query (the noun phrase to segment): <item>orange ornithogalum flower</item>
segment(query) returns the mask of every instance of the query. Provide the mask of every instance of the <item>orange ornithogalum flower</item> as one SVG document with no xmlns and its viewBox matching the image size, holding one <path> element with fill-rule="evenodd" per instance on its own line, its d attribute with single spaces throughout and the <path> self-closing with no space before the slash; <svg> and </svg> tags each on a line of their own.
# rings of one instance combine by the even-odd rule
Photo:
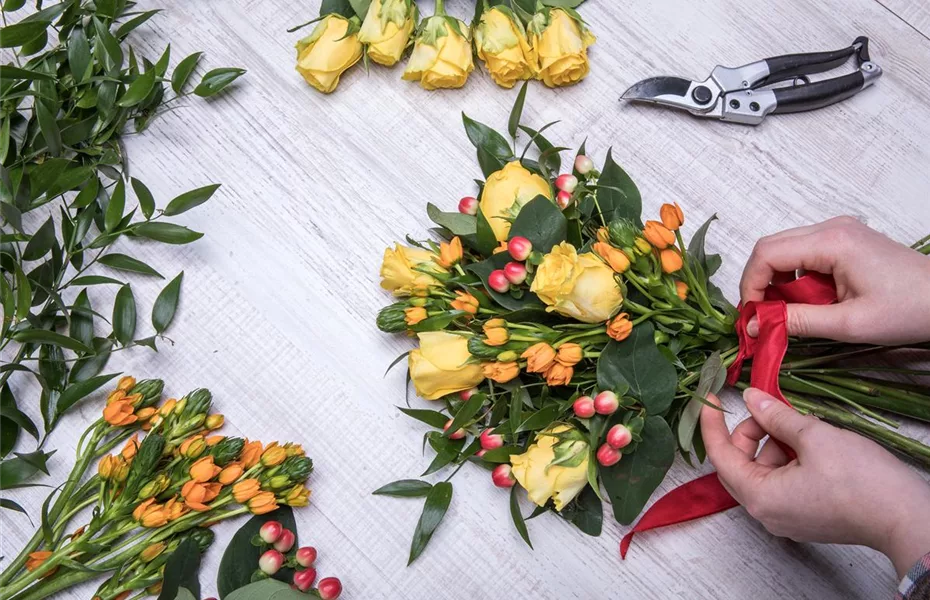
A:
<svg viewBox="0 0 930 600">
<path fill-rule="evenodd" d="M 244 472 L 243 466 L 236 461 L 225 466 L 218 476 L 219 483 L 223 485 L 229 485 L 236 481 Z"/>
<path fill-rule="evenodd" d="M 673 231 L 677 231 L 685 221 L 682 209 L 681 209 L 677 203 L 671 204 L 665 203 L 660 209 L 660 217 L 664 226 Z"/>
<path fill-rule="evenodd" d="M 200 483 L 193 481 L 188 481 L 183 486 L 181 492 L 185 505 L 195 511 L 202 512 L 209 509 L 208 503 L 215 499 L 222 488 L 222 485 L 218 483 Z"/>
<path fill-rule="evenodd" d="M 292 507 L 301 507 L 309 505 L 310 490 L 300 483 L 289 490 L 285 498 L 286 504 Z"/>
<path fill-rule="evenodd" d="M 597 242 L 592 245 L 592 250 L 610 266 L 612 270 L 618 273 L 623 273 L 628 269 L 631 263 L 629 259 L 624 252 L 605 242 Z"/>
<path fill-rule="evenodd" d="M 683 266 L 683 261 L 679 252 L 674 249 L 670 248 L 661 251 L 660 256 L 661 265 L 664 272 L 669 274 L 679 271 Z"/>
<path fill-rule="evenodd" d="M 164 510 L 170 522 L 188 513 L 190 509 L 181 501 L 179 501 L 175 496 L 165 503 Z"/>
<path fill-rule="evenodd" d="M 287 457 L 299 456 L 303 456 L 306 454 L 302 446 L 303 445 L 287 442 L 284 447 L 287 453 Z"/>
<path fill-rule="evenodd" d="M 33 571 L 39 568 L 54 552 L 48 551 L 37 551 L 29 554 L 25 566 L 28 571 Z"/>
<path fill-rule="evenodd" d="M 675 243 L 675 237 L 674 233 L 658 221 L 647 221 L 644 228 L 643 235 L 650 244 L 657 249 L 662 250 Z"/>
<path fill-rule="evenodd" d="M 109 479 L 113 474 L 117 466 L 118 457 L 111 455 L 106 455 L 98 462 L 98 475 L 105 480 Z"/>
<path fill-rule="evenodd" d="M 429 317 L 425 307 L 412 306 L 414 307 L 409 307 L 404 310 L 405 314 L 405 323 L 409 326 L 413 326 Z"/>
<path fill-rule="evenodd" d="M 279 465 L 287 458 L 287 452 L 283 447 L 279 446 L 277 442 L 273 442 L 266 448 L 261 457 L 261 462 L 264 466 L 269 467 Z"/>
<path fill-rule="evenodd" d="M 584 353 L 582 347 L 575 343 L 568 342 L 561 345 L 558 350 L 556 360 L 560 364 L 566 367 L 572 367 L 582 360 Z"/>
<path fill-rule="evenodd" d="M 608 336 L 617 341 L 624 341 L 631 333 L 633 326 L 627 313 L 621 313 L 608 322 L 606 327 Z"/>
<path fill-rule="evenodd" d="M 502 319 L 491 319 L 484 324 L 483 328 L 486 338 L 483 342 L 489 346 L 500 346 L 508 342 L 510 335 L 506 325 L 506 321 Z"/>
<path fill-rule="evenodd" d="M 133 407 L 137 407 L 140 403 L 142 401 L 143 397 L 141 393 L 135 393 L 137 394 L 126 395 L 124 399 L 125 400 L 131 403 Z"/>
<path fill-rule="evenodd" d="M 485 377 L 499 383 L 506 383 L 516 378 L 520 372 L 519 365 L 515 362 L 487 362 L 482 364 L 482 370 Z"/>
<path fill-rule="evenodd" d="M 106 402 L 108 405 L 120 400 L 123 400 L 126 396 L 126 391 L 118 389 L 110 393 L 107 398 Z"/>
<path fill-rule="evenodd" d="M 169 415 L 174 409 L 177 404 L 177 400 L 173 398 L 170 398 L 163 403 L 159 410 L 159 414 L 164 417 Z"/>
<path fill-rule="evenodd" d="M 259 481 L 256 479 L 247 479 L 234 484 L 232 489 L 233 497 L 237 503 L 243 504 L 258 494 L 261 490 Z"/>
<path fill-rule="evenodd" d="M 193 459 L 197 458 L 205 451 L 207 446 L 202 434 L 198 434 L 190 437 L 183 441 L 179 448 L 179 453 L 183 456 L 187 458 Z"/>
<path fill-rule="evenodd" d="M 605 227 L 601 227 L 597 230 L 596 235 L 598 242 L 604 243 L 608 242 L 610 238 L 608 229 Z"/>
<path fill-rule="evenodd" d="M 123 376 L 119 381 L 117 386 L 117 390 L 121 390 L 127 392 L 134 387 L 136 383 L 136 379 L 131 376 Z"/>
<path fill-rule="evenodd" d="M 263 447 L 261 442 L 256 440 L 251 442 L 246 440 L 240 455 L 240 460 L 246 469 L 253 467 L 258 463 L 261 457 Z"/>
<path fill-rule="evenodd" d="M 168 523 L 168 514 L 164 509 L 163 505 L 155 503 L 153 498 L 149 498 L 137 506 L 132 513 L 133 518 L 146 528 L 158 528 Z"/>
<path fill-rule="evenodd" d="M 164 542 L 156 542 L 146 547 L 139 555 L 142 562 L 147 563 L 153 560 L 163 553 L 167 546 Z"/>
<path fill-rule="evenodd" d="M 203 483 L 209 481 L 218 475 L 223 470 L 214 464 L 214 458 L 211 454 L 199 459 L 190 467 L 189 472 L 191 478 L 195 481 Z"/>
<path fill-rule="evenodd" d="M 153 407 L 145 407 L 136 411 L 136 416 L 140 422 L 145 422 L 151 419 L 156 413 L 156 409 Z"/>
<path fill-rule="evenodd" d="M 225 422 L 225 418 L 224 415 L 216 413 L 218 414 L 212 414 L 207 416 L 205 420 L 204 425 L 208 430 L 215 430 L 221 428 Z"/>
<path fill-rule="evenodd" d="M 479 302 L 474 296 L 467 292 L 461 291 L 456 291 L 456 299 L 451 302 L 452 308 L 463 311 L 471 315 L 477 314 L 479 307 Z"/>
<path fill-rule="evenodd" d="M 257 515 L 261 515 L 276 510 L 278 507 L 274 493 L 265 491 L 267 492 L 260 492 L 248 501 L 248 508 L 251 513 Z"/>
<path fill-rule="evenodd" d="M 131 403 L 125 399 L 121 399 L 109 404 L 104 408 L 103 415 L 106 422 L 115 427 L 130 425 L 136 422 L 138 418 L 134 413 L 134 409 Z"/>
<path fill-rule="evenodd" d="M 550 344 L 543 342 L 539 342 L 529 347 L 521 356 L 523 358 L 527 360 L 527 371 L 531 373 L 541 373 L 546 371 L 556 358 L 557 352 Z"/>
<path fill-rule="evenodd" d="M 212 447 L 224 440 L 226 436 L 220 435 L 212 435 L 214 436 L 209 436 L 204 439 L 208 447 Z"/>
<path fill-rule="evenodd" d="M 573 367 L 563 365 L 558 362 L 554 362 L 545 373 L 546 383 L 551 386 L 557 386 L 568 385 L 571 381 L 574 372 Z"/>
<path fill-rule="evenodd" d="M 685 282 L 681 281 L 676 281 L 676 293 L 680 300 L 684 301 L 687 299 L 689 288 Z"/>
<path fill-rule="evenodd" d="M 127 442 L 121 452 L 121 455 L 125 460 L 130 461 L 133 459 L 137 452 L 139 447 L 139 441 L 138 434 L 134 434 Z"/>
<path fill-rule="evenodd" d="M 449 242 L 440 242 L 440 252 L 438 257 L 434 257 L 434 260 L 441 266 L 447 269 L 450 268 L 462 260 L 463 254 L 463 248 L 460 238 L 456 236 Z"/>
</svg>

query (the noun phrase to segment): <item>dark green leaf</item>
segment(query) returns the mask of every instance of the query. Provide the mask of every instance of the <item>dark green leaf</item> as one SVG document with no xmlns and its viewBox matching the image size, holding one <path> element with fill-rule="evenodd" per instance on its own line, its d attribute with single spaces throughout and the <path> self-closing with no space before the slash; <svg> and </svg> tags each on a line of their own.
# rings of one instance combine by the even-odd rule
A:
<svg viewBox="0 0 930 600">
<path fill-rule="evenodd" d="M 372 495 L 384 495 L 396 497 L 425 497 L 433 487 L 430 483 L 419 480 L 406 479 L 396 481 L 388 484 L 374 491 Z"/>
<path fill-rule="evenodd" d="M 694 394 L 682 411 L 678 424 L 678 437 L 679 445 L 682 450 L 690 452 L 693 448 L 692 442 L 699 420 L 701 411 L 704 404 L 701 400 L 706 398 L 709 393 L 717 394 L 725 383 L 726 372 L 721 359 L 720 352 L 714 352 L 708 358 L 701 370 L 700 378 Z"/>
<path fill-rule="evenodd" d="M 495 155 L 485 146 L 479 146 L 477 150 L 477 156 L 480 167 L 485 178 L 489 177 L 494 173 L 504 168 L 506 161 Z"/>
<path fill-rule="evenodd" d="M 2 78 L 5 80 L 20 80 L 43 81 L 53 81 L 56 79 L 54 75 L 17 67 L 12 65 L 2 65 Z"/>
<path fill-rule="evenodd" d="M 62 415 L 76 403 L 97 390 L 104 385 L 119 375 L 119 373 L 111 373 L 113 374 L 100 375 L 75 383 L 66 388 L 59 398 L 56 408 L 56 412 L 58 416 Z"/>
<path fill-rule="evenodd" d="M 13 339 L 20 342 L 48 343 L 78 352 L 92 352 L 92 349 L 88 347 L 79 341 L 52 331 L 39 329 L 27 329 L 16 332 L 12 336 Z"/>
<path fill-rule="evenodd" d="M 510 455 L 521 454 L 524 450 L 518 446 L 503 446 L 503 447 L 487 450 L 483 456 L 481 457 L 483 461 L 494 463 L 510 463 Z"/>
<path fill-rule="evenodd" d="M 130 284 L 126 284 L 120 288 L 115 297 L 113 313 L 113 324 L 114 334 L 117 340 L 124 346 L 128 345 L 132 340 L 134 336 L 136 327 L 136 304 Z"/>
<path fill-rule="evenodd" d="M 477 149 L 483 149 L 490 155 L 502 161 L 510 160 L 513 156 L 512 149 L 507 141 L 501 134 L 487 126 L 471 119 L 462 112 L 463 121 L 468 138 Z"/>
<path fill-rule="evenodd" d="M 189 191 L 175 198 L 169 203 L 164 212 L 165 216 L 174 216 L 185 212 L 202 204 L 208 200 L 220 186 L 220 184 L 214 184 Z"/>
<path fill-rule="evenodd" d="M 84 188 L 79 193 L 75 198 L 71 205 L 74 208 L 83 208 L 92 204 L 97 198 L 100 186 L 98 178 L 92 178 Z M 75 242 L 79 242 L 80 240 L 75 239 Z"/>
<path fill-rule="evenodd" d="M 171 83 L 173 91 L 179 95 L 183 93 L 183 89 L 189 80 L 192 73 L 203 53 L 197 52 L 188 56 L 178 63 L 173 72 Z"/>
<path fill-rule="evenodd" d="M 529 393 L 522 385 L 515 388 L 511 394 L 511 401 L 509 409 L 509 422 L 512 435 L 516 441 L 516 433 L 519 429 L 520 425 L 522 421 L 523 407 L 529 400 Z"/>
<path fill-rule="evenodd" d="M 704 274 L 708 277 L 712 276 L 720 264 L 720 259 L 719 255 L 706 255 L 705 246 L 706 235 L 710 226 L 713 221 L 717 220 L 717 215 L 714 214 L 698 229 L 692 237 L 688 247 L 687 256 L 695 263 L 701 266 Z M 710 263 L 713 259 L 713 264 Z"/>
<path fill-rule="evenodd" d="M 69 377 L 71 382 L 78 382 L 87 380 L 101 372 L 108 362 L 114 342 L 108 338 L 95 338 L 94 345 L 95 354 L 83 358 L 75 362 Z"/>
<path fill-rule="evenodd" d="M 48 459 L 55 451 L 47 453 L 38 452 L 30 454 L 17 455 L 13 458 L 0 461 L 0 490 L 10 489 L 22 485 L 26 480 L 34 475 L 40 470 L 39 466 L 41 465 L 44 471 L 48 471 L 45 466 Z"/>
<path fill-rule="evenodd" d="M 232 592 L 249 584 L 263 550 L 259 547 L 253 545 L 251 541 L 258 533 L 264 523 L 271 521 L 277 521 L 297 535 L 298 529 L 291 507 L 284 506 L 270 513 L 253 517 L 238 530 L 228 544 L 224 553 L 217 574 L 217 589 L 220 598 L 226 599 Z M 276 574 L 275 578 L 285 582 L 294 572 L 288 569 L 283 569 Z M 257 596 L 253 599 L 270 598 L 270 596 Z M 242 596 L 251 600 L 251 596 Z"/>
<path fill-rule="evenodd" d="M 24 261 L 38 260 L 47 254 L 52 248 L 56 242 L 54 222 L 50 216 L 39 228 L 33 235 L 23 252 L 22 257 Z"/>
<path fill-rule="evenodd" d="M 57 106 L 53 109 L 49 108 L 45 101 L 37 101 L 34 106 L 35 113 L 39 126 L 48 148 L 49 153 L 53 156 L 59 156 L 62 151 L 62 146 L 61 133 L 56 118 Z"/>
<path fill-rule="evenodd" d="M 448 416 L 440 412 L 424 409 L 415 409 L 398 407 L 399 410 L 408 416 L 424 423 L 440 429 L 444 427 L 445 423 L 449 420 Z"/>
<path fill-rule="evenodd" d="M 645 322 L 633 328 L 631 335 L 622 342 L 610 341 L 603 350 L 597 365 L 597 378 L 600 389 L 607 390 L 629 387 L 629 393 L 639 399 L 649 414 L 662 414 L 668 409 L 673 400 L 678 381 L 676 369 L 659 351 L 654 340 L 654 329 L 651 323 Z"/>
<path fill-rule="evenodd" d="M 537 431 L 545 428 L 557 420 L 562 411 L 558 405 L 550 405 L 532 414 L 520 424 L 515 433 L 527 431 Z"/>
<path fill-rule="evenodd" d="M 538 196 L 523 207 L 514 221 L 509 237 L 524 236 L 532 242 L 534 250 L 544 253 L 550 252 L 553 247 L 566 240 L 567 232 L 567 222 L 561 210 L 550 200 L 542 196 Z"/>
<path fill-rule="evenodd" d="M 602 218 L 605 223 L 621 218 L 628 219 L 637 224 L 641 224 L 642 201 L 640 192 L 630 177 L 612 158 L 612 150 L 609 150 L 603 169 L 597 183 L 598 187 L 596 192 L 597 204 L 601 210 Z M 588 201 L 582 207 L 586 214 L 591 214 L 597 210 L 593 202 Z"/>
<path fill-rule="evenodd" d="M 196 232 L 182 226 L 171 223 L 155 222 L 144 222 L 134 227 L 133 230 L 136 235 L 164 243 L 175 244 L 186 244 L 197 240 L 204 236 L 202 233 Z"/>
<path fill-rule="evenodd" d="M 110 19 L 114 19 L 117 15 L 117 10 L 118 0 L 95 0 L 96 11 L 96 15 Z"/>
<path fill-rule="evenodd" d="M 115 186 L 105 213 L 105 228 L 107 232 L 111 232 L 115 229 L 122 219 L 125 206 L 125 183 L 121 177 Z"/>
<path fill-rule="evenodd" d="M 22 46 L 32 41 L 45 33 L 50 24 L 48 21 L 25 21 L 10 25 L 0 28 L 0 48 L 10 48 Z"/>
<path fill-rule="evenodd" d="M 86 309 L 86 311 L 80 310 L 72 311 L 69 333 L 70 337 L 79 341 L 88 347 L 92 346 L 94 330 L 93 315 L 91 311 L 91 304 L 88 297 L 87 290 L 83 288 L 74 301 L 74 307 Z"/>
<path fill-rule="evenodd" d="M 28 433 L 38 441 L 39 435 L 37 428 L 31 419 L 24 413 L 18 409 L 15 399 L 7 383 L 4 383 L 0 391 L 0 415 L 5 419 L 13 421 L 20 428 Z"/>
<path fill-rule="evenodd" d="M 155 209 L 155 202 L 152 194 L 145 184 L 139 180 L 133 177 L 131 180 L 131 185 L 138 200 L 139 206 L 143 215 L 147 219 L 151 218 Z"/>
<path fill-rule="evenodd" d="M 542 135 L 542 131 L 559 122 L 557 121 L 548 124 L 538 131 L 532 128 L 522 125 L 519 128 L 531 136 L 532 141 L 540 152 L 540 164 L 541 168 L 547 175 L 550 173 L 558 173 L 561 168 L 561 160 L 560 151 L 565 149 L 555 147 L 547 138 Z M 524 165 L 526 161 L 524 158 Z"/>
<path fill-rule="evenodd" d="M 140 103 L 148 96 L 155 84 L 156 74 L 155 69 L 150 69 L 133 81 L 119 100 L 117 104 L 122 107 L 131 107 Z"/>
<path fill-rule="evenodd" d="M 22 269 L 18 262 L 15 266 L 15 272 L 16 294 L 15 298 L 16 304 L 16 318 L 20 320 L 24 319 L 29 315 L 31 306 L 32 296 L 32 290 L 27 276 Z"/>
<path fill-rule="evenodd" d="M 183 275 L 183 271 L 170 282 L 166 286 L 160 293 L 157 298 L 153 307 L 152 316 L 152 323 L 157 333 L 161 333 L 166 330 L 174 318 L 178 305 Z"/>
<path fill-rule="evenodd" d="M 220 68 L 211 70 L 205 74 L 200 83 L 194 90 L 194 94 L 203 97 L 209 97 L 217 94 L 246 72 L 243 68 Z"/>
<path fill-rule="evenodd" d="M 226 600 L 305 600 L 308 594 L 292 588 L 288 583 L 274 579 L 263 579 L 252 583 L 248 583 L 225 597 L 220 596 Z"/>
<path fill-rule="evenodd" d="M 73 77 L 77 83 L 82 83 L 89 73 L 89 69 L 92 59 L 90 46 L 83 28 L 79 27 L 75 27 L 72 31 L 68 44 L 68 61 Z"/>
<path fill-rule="evenodd" d="M 96 275 L 90 275 L 75 278 L 71 284 L 75 286 L 87 286 L 107 284 L 123 285 L 123 282 L 109 277 Z"/>
<path fill-rule="evenodd" d="M 522 115 L 527 90 L 528 82 L 524 82 L 521 88 L 511 111 L 508 123 L 508 131 L 511 137 L 515 139 Z"/>
<path fill-rule="evenodd" d="M 433 486 L 426 498 L 423 510 L 414 533 L 408 561 L 408 565 L 413 563 L 426 547 L 432 536 L 444 517 L 450 504 L 453 492 L 452 484 L 448 482 L 440 482 Z"/>
<path fill-rule="evenodd" d="M 4 498 L 0 498 L 0 508 L 11 510 L 25 514 L 26 512 L 19 504 L 11 500 Z"/>
<path fill-rule="evenodd" d="M 477 221 L 475 216 L 465 214 L 457 212 L 444 212 L 431 203 L 427 203 L 427 214 L 434 223 L 449 230 L 452 234 L 460 236 L 476 236 Z"/>
<path fill-rule="evenodd" d="M 498 244 L 495 234 L 482 210 L 479 208 L 476 218 L 476 238 L 479 251 L 484 255 L 491 255 Z"/>
<path fill-rule="evenodd" d="M 131 32 L 147 21 L 157 13 L 161 12 L 160 8 L 153 10 L 148 10 L 137 15 L 123 23 L 114 31 L 114 35 L 119 39 L 123 38 Z"/>
<path fill-rule="evenodd" d="M 155 276 L 159 278 L 163 278 L 163 276 L 145 263 L 127 255 L 116 253 L 111 253 L 101 257 L 98 262 L 106 266 L 119 270 L 132 272 Z"/>
<path fill-rule="evenodd" d="M 464 403 L 459 408 L 455 414 L 451 424 L 443 434 L 447 437 L 467 424 L 479 411 L 487 400 L 487 395 L 482 393 L 475 393 Z"/>
<path fill-rule="evenodd" d="M 591 486 L 586 486 L 575 500 L 563 509 L 560 515 L 586 534 L 592 536 L 598 536 L 602 533 L 603 513 L 602 502 Z"/>
<path fill-rule="evenodd" d="M 510 499 L 510 511 L 513 522 L 518 532 L 527 545 L 531 548 L 533 547 L 527 529 L 520 507 L 518 497 L 518 486 L 514 486 L 511 488 Z M 524 92 L 526 88 L 524 84 Z"/>
<path fill-rule="evenodd" d="M 162 583 L 162 588 L 157 600 L 176 600 L 181 589 L 187 590 L 197 599 L 200 595 L 200 584 L 198 575 L 201 561 L 201 552 L 197 542 L 193 536 L 187 535 L 168 559 L 165 565 L 164 576 Z"/>
</svg>

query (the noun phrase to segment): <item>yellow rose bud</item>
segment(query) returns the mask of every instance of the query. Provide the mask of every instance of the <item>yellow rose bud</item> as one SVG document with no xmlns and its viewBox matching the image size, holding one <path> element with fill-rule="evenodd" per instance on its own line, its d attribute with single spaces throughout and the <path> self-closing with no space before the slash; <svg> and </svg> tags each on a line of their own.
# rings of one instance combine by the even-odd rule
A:
<svg viewBox="0 0 930 600">
<path fill-rule="evenodd" d="M 512 473 L 522 487 L 526 488 L 530 500 L 539 506 L 544 506 L 551 497 L 556 508 L 559 512 L 587 486 L 588 445 L 583 441 L 583 436 L 573 439 L 578 432 L 568 425 L 556 425 L 537 434 L 535 441 L 523 454 L 511 455 Z M 561 464 L 551 464 L 556 460 Z M 556 452 L 557 445 L 560 457 Z"/>
<path fill-rule="evenodd" d="M 607 243 L 601 242 L 597 242 L 592 245 L 593 252 L 603 259 L 616 273 L 623 273 L 628 269 L 631 263 L 628 257 L 620 250 Z"/>
<path fill-rule="evenodd" d="M 210 430 L 215 430 L 221 428 L 225 421 L 225 417 L 221 414 L 212 414 L 208 415 L 204 423 L 205 427 Z"/>
<path fill-rule="evenodd" d="M 506 383 L 516 378 L 520 372 L 519 365 L 515 362 L 487 362 L 482 365 L 483 376 L 499 383 Z"/>
<path fill-rule="evenodd" d="M 481 366 L 470 361 L 467 338 L 443 331 L 418 333 L 420 346 L 409 353 L 408 360 L 410 375 L 418 394 L 425 399 L 434 400 L 451 393 L 471 389 L 484 379 Z"/>
<path fill-rule="evenodd" d="M 260 492 L 249 500 L 247 505 L 249 510 L 252 514 L 259 515 L 265 514 L 275 510 L 279 507 L 276 502 L 274 493 L 270 492 Z"/>
<path fill-rule="evenodd" d="M 676 272 L 683 267 L 683 261 L 680 253 L 671 247 L 660 252 L 660 259 L 663 271 L 668 274 Z"/>
<path fill-rule="evenodd" d="M 528 42 L 523 25 L 506 6 L 495 6 L 483 12 L 475 31 L 475 45 L 478 57 L 485 62 L 492 79 L 499 85 L 506 88 L 512 88 L 517 81 L 527 79 L 534 75 L 534 69 L 537 59 Z"/>
<path fill-rule="evenodd" d="M 129 376 L 123 376 L 119 381 L 117 386 L 117 390 L 121 390 L 127 392 L 133 388 L 136 383 L 136 378 Z"/>
<path fill-rule="evenodd" d="M 574 372 L 573 367 L 564 365 L 559 362 L 554 362 L 544 374 L 546 381 L 549 386 L 561 386 L 568 385 L 571 381 Z"/>
<path fill-rule="evenodd" d="M 527 360 L 527 371 L 531 373 L 544 373 L 556 359 L 557 353 L 555 349 L 547 343 L 543 342 L 539 342 L 529 347 L 521 356 L 523 358 Z"/>
<path fill-rule="evenodd" d="M 256 465 L 260 460 L 263 449 L 262 443 L 259 441 L 251 441 L 246 440 L 240 455 L 240 461 L 246 469 L 248 469 Z"/>
<path fill-rule="evenodd" d="M 349 19 L 337 14 L 330 14 L 317 24 L 311 35 L 302 39 L 296 45 L 298 58 L 296 69 L 311 86 L 324 93 L 331 93 L 337 87 L 341 74 L 352 66 L 362 57 L 362 46 L 358 34 L 359 22 L 356 17 Z"/>
<path fill-rule="evenodd" d="M 303 485 L 296 485 L 287 492 L 285 499 L 285 503 L 292 507 L 301 507 L 309 505 L 309 499 L 311 491 Z"/>
<path fill-rule="evenodd" d="M 537 270 L 531 289 L 547 305 L 547 311 L 554 312 L 588 323 L 605 322 L 622 304 L 623 299 L 621 290 L 615 279 L 613 270 L 602 262 L 596 255 L 589 253 L 579 255 L 571 244 L 564 242 L 553 248 L 549 254 L 545 255 Z"/>
<path fill-rule="evenodd" d="M 425 308 L 414 306 L 413 307 L 409 307 L 404 310 L 405 316 L 405 323 L 409 326 L 413 326 L 429 317 Z"/>
<path fill-rule="evenodd" d="M 456 291 L 456 299 L 450 303 L 453 309 L 463 311 L 471 315 L 477 314 L 479 307 L 479 302 L 474 296 L 467 292 L 460 291 Z"/>
<path fill-rule="evenodd" d="M 578 82 L 588 74 L 589 66 L 587 48 L 597 40 L 584 25 L 562 9 L 552 8 L 544 8 L 534 16 L 528 28 L 530 46 L 538 59 L 537 77 L 550 87 L 564 86 Z"/>
<path fill-rule="evenodd" d="M 570 367 L 575 365 L 582 360 L 584 354 L 583 349 L 579 344 L 569 342 L 563 344 L 559 347 L 556 360 L 560 364 L 567 367 Z"/>
<path fill-rule="evenodd" d="M 140 554 L 140 558 L 142 562 L 147 563 L 153 560 L 163 553 L 167 546 L 164 542 L 156 542 L 146 547 Z"/>
<path fill-rule="evenodd" d="M 279 465 L 287 458 L 287 451 L 275 442 L 268 446 L 262 454 L 261 459 L 261 464 L 267 467 Z"/>
<path fill-rule="evenodd" d="M 551 191 L 549 183 L 538 175 L 531 172 L 522 166 L 519 161 L 511 161 L 502 169 L 490 175 L 481 194 L 479 205 L 481 211 L 491 227 L 497 240 L 504 242 L 508 239 L 512 221 L 519 213 L 523 206 L 540 195 L 551 199 Z M 507 250 L 506 243 L 502 244 L 503 251 Z"/>
<path fill-rule="evenodd" d="M 397 63 L 406 48 L 417 19 L 417 5 L 411 0 L 373 0 L 369 7 L 359 33 L 359 41 L 368 45 L 367 52 L 372 61 L 387 66 L 392 66 Z"/>
<path fill-rule="evenodd" d="M 443 88 L 458 88 L 463 86 L 473 68 L 472 49 L 468 38 L 469 28 L 463 21 L 455 20 L 456 26 L 451 25 L 447 16 L 434 16 L 425 20 L 421 25 L 421 29 L 415 41 L 414 48 L 402 78 L 409 81 L 419 81 L 421 86 L 427 90 Z"/>
<path fill-rule="evenodd" d="M 500 346 L 506 344 L 509 340 L 510 334 L 506 326 L 506 322 L 502 319 L 492 319 L 484 324 L 483 329 L 486 338 L 484 341 L 487 346 Z"/>
<path fill-rule="evenodd" d="M 625 340 L 631 333 L 633 326 L 627 313 L 621 313 L 607 322 L 607 335 L 618 342 Z"/>
<path fill-rule="evenodd" d="M 243 504 L 258 494 L 261 490 L 259 481 L 256 479 L 246 479 L 235 484 L 232 489 L 233 497 L 236 502 L 240 504 Z"/>
<path fill-rule="evenodd" d="M 441 266 L 446 269 L 450 268 L 461 261 L 463 256 L 463 249 L 461 239 L 456 236 L 449 242 L 440 242 L 440 253 L 438 257 L 434 255 L 433 259 Z"/>
<path fill-rule="evenodd" d="M 660 211 L 660 218 L 665 227 L 672 231 L 677 231 L 684 223 L 684 217 L 683 212 L 677 203 L 671 204 L 666 203 L 661 206 Z"/>
<path fill-rule="evenodd" d="M 403 296 L 418 295 L 427 291 L 430 286 L 442 286 L 442 283 L 429 273 L 445 273 L 446 271 L 440 267 L 432 260 L 433 254 L 426 250 L 403 246 L 397 242 L 394 249 L 389 248 L 385 249 L 380 275 L 382 279 L 381 287 L 394 293 L 395 296 Z"/>
</svg>

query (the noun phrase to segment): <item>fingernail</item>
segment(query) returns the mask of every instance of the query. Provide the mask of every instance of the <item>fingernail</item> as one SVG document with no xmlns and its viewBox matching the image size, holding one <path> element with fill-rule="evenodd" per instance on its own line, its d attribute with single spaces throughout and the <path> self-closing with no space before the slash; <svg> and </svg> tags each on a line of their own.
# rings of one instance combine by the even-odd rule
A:
<svg viewBox="0 0 930 600">
<path fill-rule="evenodd" d="M 749 336 L 753 337 L 757 337 L 759 333 L 759 327 L 758 318 L 755 316 L 753 316 L 748 323 L 746 327 L 746 331 Z"/>
<path fill-rule="evenodd" d="M 774 400 L 770 395 L 756 388 L 747 388 L 744 392 L 743 396 L 746 403 L 750 405 L 760 412 L 766 411 L 772 404 Z"/>
</svg>

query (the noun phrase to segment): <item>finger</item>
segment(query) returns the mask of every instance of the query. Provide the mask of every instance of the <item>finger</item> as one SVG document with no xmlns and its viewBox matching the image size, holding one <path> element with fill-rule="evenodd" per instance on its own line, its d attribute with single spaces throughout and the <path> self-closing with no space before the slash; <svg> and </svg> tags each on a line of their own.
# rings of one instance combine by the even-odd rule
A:
<svg viewBox="0 0 930 600">
<path fill-rule="evenodd" d="M 836 225 L 836 217 L 819 223 L 787 229 L 767 236 L 765 237 L 772 239 L 780 239 L 799 236 L 817 232 Z"/>
<path fill-rule="evenodd" d="M 827 305 L 814 305 L 793 303 L 787 305 L 787 318 L 786 325 L 788 334 L 792 336 L 826 338 L 842 341 L 852 341 L 849 321 L 853 307 L 850 303 L 856 301 L 852 299 L 839 304 Z M 753 316 L 746 327 L 747 334 L 751 337 L 757 337 L 759 333 L 759 324 L 757 316 Z"/>
<path fill-rule="evenodd" d="M 826 236 L 822 230 L 811 233 L 780 238 L 763 238 L 756 245 L 744 270 L 740 284 L 741 302 L 760 301 L 764 298 L 764 293 L 776 272 L 788 272 L 800 269 L 811 270 L 829 274 L 833 272 L 837 254 L 843 250 L 828 243 L 835 241 L 831 236 Z"/>
<path fill-rule="evenodd" d="M 800 414 L 796 410 L 763 391 L 753 388 L 748 388 L 744 393 L 744 398 L 752 416 L 763 429 L 768 432 L 770 436 L 784 443 L 799 452 L 804 448 L 804 437 L 823 424 L 812 417 Z"/>
<path fill-rule="evenodd" d="M 721 481 L 734 498 L 742 503 L 748 496 L 753 483 L 759 475 L 758 469 L 767 469 L 767 467 L 755 464 L 750 456 L 733 444 L 722 412 L 709 406 L 703 406 L 701 414 L 702 435 L 708 457 L 715 468 Z M 712 393 L 706 398 L 713 404 L 719 406 L 719 401 Z"/>
<path fill-rule="evenodd" d="M 769 467 L 776 468 L 782 467 L 786 465 L 791 461 L 779 445 L 770 440 L 764 444 L 756 459 L 756 462 Z"/>
<path fill-rule="evenodd" d="M 758 424 L 754 419 L 748 418 L 737 425 L 731 435 L 731 440 L 733 444 L 751 458 L 755 457 L 759 446 L 759 442 L 768 435 Z"/>
</svg>

